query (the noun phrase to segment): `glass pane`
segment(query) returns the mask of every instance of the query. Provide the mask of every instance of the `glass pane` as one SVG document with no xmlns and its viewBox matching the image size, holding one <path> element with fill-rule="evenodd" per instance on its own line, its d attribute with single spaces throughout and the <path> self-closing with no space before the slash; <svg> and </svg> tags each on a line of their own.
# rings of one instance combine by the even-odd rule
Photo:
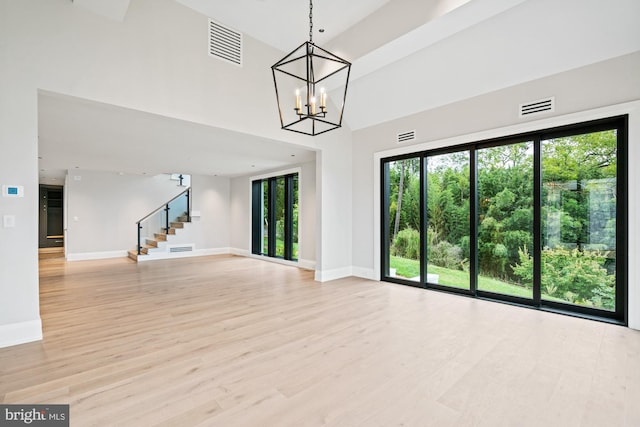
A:
<svg viewBox="0 0 640 427">
<path fill-rule="evenodd" d="M 269 219 L 269 214 L 268 203 L 269 199 L 268 192 L 268 180 L 263 180 L 262 183 L 262 240 L 263 244 L 262 255 L 268 255 Z"/>
<path fill-rule="evenodd" d="M 299 181 L 298 174 L 295 174 L 293 178 L 293 215 L 293 238 L 292 258 L 297 261 L 298 258 L 298 232 L 299 198 Z"/>
<path fill-rule="evenodd" d="M 285 220 L 285 178 L 283 176 L 276 178 L 276 203 L 275 207 L 276 211 L 276 257 L 284 257 Z"/>
<path fill-rule="evenodd" d="M 614 311 L 616 290 L 616 217 L 617 135 L 615 130 L 599 132 L 546 140 L 542 142 L 542 263 L 541 290 L 543 299 L 561 301 L 566 303 Z"/>
<path fill-rule="evenodd" d="M 470 211 L 469 163 L 470 159 L 469 151 L 466 151 L 427 157 L 427 274 L 426 281 L 430 283 L 466 289 L 470 289 L 469 259 Z"/>
<path fill-rule="evenodd" d="M 389 214 L 388 233 L 389 239 L 388 243 L 389 267 L 388 276 L 401 278 L 419 282 L 420 276 L 420 158 L 411 158 L 388 163 L 388 180 L 389 184 L 388 193 L 389 197 L 386 201 Z"/>
<path fill-rule="evenodd" d="M 186 222 L 188 210 L 188 201 L 187 192 L 169 203 L 169 222 L 181 221 Z"/>
<path fill-rule="evenodd" d="M 520 143 L 483 149 L 477 151 L 478 189 L 478 289 L 495 293 L 533 299 L 533 264 L 531 256 L 533 249 L 533 142 Z"/>
</svg>

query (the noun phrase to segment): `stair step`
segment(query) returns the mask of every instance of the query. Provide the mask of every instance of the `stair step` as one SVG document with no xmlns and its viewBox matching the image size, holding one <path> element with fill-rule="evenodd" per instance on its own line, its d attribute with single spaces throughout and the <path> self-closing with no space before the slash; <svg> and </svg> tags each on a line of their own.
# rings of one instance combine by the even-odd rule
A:
<svg viewBox="0 0 640 427">
<path fill-rule="evenodd" d="M 141 248 L 141 254 L 143 254 L 147 255 L 149 253 L 149 249 L 153 248 L 148 246 L 143 245 Z"/>
<path fill-rule="evenodd" d="M 128 257 L 132 259 L 137 262 L 139 256 L 143 256 L 146 254 L 140 253 L 142 254 L 138 255 L 137 250 L 132 250 L 128 251 Z"/>
<path fill-rule="evenodd" d="M 178 216 L 177 220 L 184 223 L 185 222 L 189 222 L 189 217 L 188 219 L 187 215 L 183 215 L 179 217 Z"/>
<path fill-rule="evenodd" d="M 154 236 L 157 241 L 166 241 L 167 239 L 167 234 L 165 233 L 154 233 Z"/>
<path fill-rule="evenodd" d="M 149 248 L 152 247 L 158 247 L 158 241 L 156 240 L 147 238 L 146 240 L 146 244 L 145 244 L 141 246 Z"/>
<path fill-rule="evenodd" d="M 180 229 L 184 228 L 184 223 L 182 222 L 171 222 L 170 224 L 172 228 L 180 228 Z"/>
</svg>

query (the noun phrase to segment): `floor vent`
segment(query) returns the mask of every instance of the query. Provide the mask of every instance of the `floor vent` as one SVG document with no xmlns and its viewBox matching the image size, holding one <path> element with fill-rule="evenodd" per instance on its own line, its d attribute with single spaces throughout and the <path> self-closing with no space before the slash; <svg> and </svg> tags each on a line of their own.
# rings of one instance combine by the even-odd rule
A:
<svg viewBox="0 0 640 427">
<path fill-rule="evenodd" d="M 175 247 L 170 247 L 169 250 L 170 253 L 185 252 L 193 251 L 193 246 L 173 246 Z"/>
<path fill-rule="evenodd" d="M 555 111 L 555 98 L 553 97 L 535 101 L 519 105 L 519 117 L 522 118 Z"/>
<path fill-rule="evenodd" d="M 209 19 L 209 55 L 223 60 L 242 67 L 242 60 L 243 34 L 221 24 Z"/>
<path fill-rule="evenodd" d="M 399 143 L 404 143 L 410 141 L 412 141 L 416 139 L 415 130 L 410 130 L 412 131 L 409 131 L 397 134 L 397 138 L 396 143 L 401 144 Z"/>
</svg>

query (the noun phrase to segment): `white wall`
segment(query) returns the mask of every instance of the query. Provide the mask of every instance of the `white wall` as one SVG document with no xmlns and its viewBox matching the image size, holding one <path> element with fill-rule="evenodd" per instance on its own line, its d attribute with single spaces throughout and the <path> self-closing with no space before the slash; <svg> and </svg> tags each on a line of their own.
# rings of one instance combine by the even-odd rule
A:
<svg viewBox="0 0 640 427">
<path fill-rule="evenodd" d="M 630 113 L 629 148 L 629 236 L 639 236 L 640 196 L 638 189 L 640 177 L 634 165 L 640 163 L 640 110 L 636 104 L 605 108 L 640 99 L 640 53 L 635 53 L 488 94 L 358 131 L 354 132 L 353 175 L 354 179 L 353 200 L 353 249 L 354 271 L 363 277 L 380 278 L 380 210 L 379 159 L 388 156 L 475 141 L 626 113 Z M 640 268 L 636 262 L 640 257 L 640 245 L 630 238 L 629 253 L 629 326 L 640 330 Z M 557 111 L 544 117 L 520 120 L 517 114 L 519 104 L 555 95 Z M 416 129 L 417 141 L 413 144 L 400 146 L 395 143 L 397 132 Z"/>
<path fill-rule="evenodd" d="M 200 211 L 200 216 L 192 218 L 192 225 L 198 232 L 195 240 L 196 250 L 228 250 L 230 243 L 231 226 L 230 221 L 230 178 L 195 175 L 191 177 L 192 189 L 192 211 Z"/>
<path fill-rule="evenodd" d="M 132 175 L 121 175 L 114 173 L 76 169 L 71 171 L 66 180 L 65 191 L 67 199 L 66 212 L 65 251 L 68 260 L 126 256 L 126 252 L 136 248 L 137 242 L 136 222 L 186 189 L 181 187 L 166 174 L 154 176 Z"/>
<path fill-rule="evenodd" d="M 131 3 L 124 20 L 120 23 L 90 12 L 66 0 L 0 0 L 0 171 L 0 183 L 24 185 L 25 198 L 0 201 L 0 214 L 16 215 L 16 228 L 0 229 L 0 346 L 39 339 L 41 335 L 38 294 L 37 239 L 38 208 L 37 95 L 39 89 L 222 128 L 243 132 L 292 143 L 327 152 L 332 159 L 350 158 L 350 136 L 346 128 L 314 139 L 280 130 L 273 96 L 272 77 L 268 68 L 284 54 L 246 35 L 244 39 L 244 61 L 242 69 L 207 56 L 207 18 L 171 0 L 136 0 Z M 351 248 L 342 244 L 343 236 L 350 235 L 351 215 L 338 222 L 331 220 L 322 226 L 322 235 L 315 241 L 326 255 L 318 268 L 351 266 Z M 318 222 L 336 206 L 349 202 L 351 183 L 348 168 L 340 167 L 342 187 L 328 185 L 332 192 L 317 193 Z M 321 167 L 317 172 L 321 180 L 330 179 Z M 330 170 L 334 167 L 326 163 L 321 166 Z M 251 117 L 251 126 L 247 128 L 247 117 Z M 78 250 L 89 250 L 81 245 Z"/>
<path fill-rule="evenodd" d="M 65 181 L 66 211 L 65 253 L 68 260 L 96 259 L 126 256 L 127 251 L 135 249 L 137 244 L 136 222 L 163 205 L 186 189 L 166 174 L 154 176 L 130 175 L 77 169 L 72 171 Z M 184 243 L 194 243 L 196 252 L 228 252 L 230 235 L 229 214 L 230 182 L 228 178 L 194 175 L 191 178 L 191 209 L 199 212 L 199 216 L 193 218 L 190 227 L 191 240 Z M 161 229 L 163 221 L 142 223 L 150 237 Z"/>
<path fill-rule="evenodd" d="M 24 185 L 24 198 L 10 198 L 0 197 L 0 217 L 7 215 L 15 216 L 15 228 L 0 228 L 0 347 L 41 339 L 41 324 L 39 316 L 38 273 L 38 210 L 37 139 L 36 98 L 34 93 L 29 97 L 18 96 L 27 90 L 28 86 L 3 74 L 4 65 L 0 64 L 0 137 L 2 152 L 0 159 L 0 185 Z"/>
<path fill-rule="evenodd" d="M 299 245 L 298 262 L 301 267 L 312 269 L 316 267 L 316 244 L 317 240 L 316 203 L 316 166 L 314 162 L 308 162 L 293 167 L 293 169 L 300 169 L 299 178 Z M 251 254 L 251 183 L 253 176 L 234 177 L 231 181 L 230 221 L 231 225 L 231 246 L 235 253 L 246 255 Z M 260 174 L 260 178 L 282 175 L 282 171 L 276 170 Z"/>
<path fill-rule="evenodd" d="M 316 189 L 318 200 L 316 218 L 318 226 L 316 233 L 316 270 L 315 279 L 322 282 L 352 275 L 353 271 L 352 256 L 352 178 L 352 145 L 351 134 L 346 134 L 343 130 L 334 134 L 336 138 L 324 141 L 322 151 L 316 155 Z"/>
</svg>

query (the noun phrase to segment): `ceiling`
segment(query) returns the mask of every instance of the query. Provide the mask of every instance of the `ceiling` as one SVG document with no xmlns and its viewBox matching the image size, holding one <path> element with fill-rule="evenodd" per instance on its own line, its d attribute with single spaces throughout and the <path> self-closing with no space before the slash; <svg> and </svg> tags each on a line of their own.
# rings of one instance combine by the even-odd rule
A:
<svg viewBox="0 0 640 427">
<path fill-rule="evenodd" d="M 162 173 L 182 173 L 231 177 L 248 173 L 286 167 L 287 165 L 307 162 L 315 160 L 315 152 L 295 145 L 139 111 L 41 91 L 38 97 L 39 119 L 39 151 L 40 183 L 62 185 L 67 170 L 82 169 L 140 175 L 154 175 Z"/>
<path fill-rule="evenodd" d="M 640 50 L 640 27 L 635 22 L 640 13 L 640 0 L 616 0 L 615 5 L 598 0 L 317 0 L 314 4 L 314 29 L 325 29 L 324 33 L 314 32 L 314 42 L 353 62 L 345 113 L 346 126 L 356 130 L 619 56 Z M 177 172 L 234 176 L 314 159 L 314 152 L 280 142 L 101 104 L 44 93 L 40 95 L 40 159 L 41 175 L 75 167 L 136 173 Z M 308 38 L 308 1 L 302 0 L 174 0 L 286 53 Z M 126 19 L 127 0 L 118 0 L 116 7 L 108 0 L 75 0 L 80 6 L 119 21 Z M 193 159 L 187 155 L 195 149 L 206 154 Z M 231 138 L 238 142 L 231 146 L 225 142 Z M 185 149 L 176 151 L 176 140 Z M 101 125 L 102 132 L 92 132 Z"/>
<path fill-rule="evenodd" d="M 309 30 L 309 0 L 177 0 L 176 1 L 224 24 L 232 27 L 282 51 L 291 51 L 308 38 Z M 386 0 L 316 0 L 313 7 L 314 41 L 319 45 L 323 45 L 390 1 Z M 418 0 L 426 3 L 434 0 Z M 320 28 L 325 32 L 319 33 Z"/>
</svg>

